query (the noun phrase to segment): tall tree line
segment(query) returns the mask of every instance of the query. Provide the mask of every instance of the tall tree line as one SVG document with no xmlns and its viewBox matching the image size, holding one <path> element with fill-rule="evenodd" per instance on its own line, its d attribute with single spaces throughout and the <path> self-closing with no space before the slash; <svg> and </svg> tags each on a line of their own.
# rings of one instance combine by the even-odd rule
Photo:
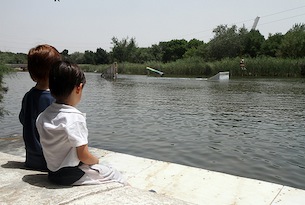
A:
<svg viewBox="0 0 305 205">
<path fill-rule="evenodd" d="M 182 39 L 176 39 L 164 42 L 160 42 L 149 47 L 138 47 L 135 38 L 124 38 L 120 40 L 114 36 L 111 40 L 112 47 L 110 53 L 102 48 L 98 48 L 94 51 L 87 50 L 84 53 L 78 52 L 71 53 L 66 49 L 62 51 L 63 57 L 79 64 L 108 64 L 114 62 L 123 63 L 121 62 L 139 63 L 143 63 L 151 61 L 157 61 L 166 63 L 175 61 L 179 59 L 196 57 L 208 61 L 215 61 L 227 58 L 241 57 L 240 58 L 250 57 L 254 58 L 260 56 L 266 56 L 284 58 L 301 58 L 305 57 L 305 24 L 296 24 L 285 34 L 277 33 L 269 35 L 267 39 L 257 30 L 248 30 L 244 27 L 239 28 L 235 25 L 230 27 L 226 25 L 218 25 L 213 31 L 214 35 L 212 39 L 206 43 L 197 39 L 193 39 L 189 41 Z M 26 63 L 26 55 L 22 54 L 18 54 L 14 56 L 10 53 L 0 51 L 0 56 L 3 63 Z"/>
<path fill-rule="evenodd" d="M 235 25 L 230 27 L 226 25 L 220 25 L 213 30 L 214 36 L 208 43 L 195 39 L 188 41 L 181 39 L 176 39 L 165 42 L 160 42 L 149 47 L 145 48 L 138 47 L 135 38 L 124 38 L 120 40 L 115 37 L 112 38 L 112 49 L 109 53 L 99 47 L 96 52 L 88 51 L 84 53 L 73 53 L 68 57 L 78 63 L 99 64 L 117 62 L 143 63 L 150 61 L 159 61 L 165 63 L 172 62 L 180 59 L 194 57 L 202 58 L 206 61 L 214 61 L 226 58 L 244 57 L 250 57 L 254 58 L 260 56 L 264 56 L 284 58 L 301 58 L 305 57 L 305 24 L 296 24 L 285 34 L 277 33 L 269 35 L 267 39 L 257 30 L 248 30 L 243 27 L 239 28 Z"/>
</svg>

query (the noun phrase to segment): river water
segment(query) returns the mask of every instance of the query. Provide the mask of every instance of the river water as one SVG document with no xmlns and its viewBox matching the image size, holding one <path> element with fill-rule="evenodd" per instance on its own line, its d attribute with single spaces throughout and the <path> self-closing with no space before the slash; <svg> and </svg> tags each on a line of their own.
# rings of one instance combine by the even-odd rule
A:
<svg viewBox="0 0 305 205">
<path fill-rule="evenodd" d="M 102 79 L 98 73 L 86 73 L 87 82 L 84 89 L 83 98 L 77 108 L 87 114 L 87 123 L 89 131 L 89 146 L 139 156 L 222 172 L 286 185 L 298 188 L 305 189 L 305 90 L 305 79 L 233 79 L 226 82 L 210 81 L 203 79 L 175 78 L 120 75 L 116 81 L 109 81 Z M 22 97 L 34 84 L 31 80 L 28 73 L 20 72 L 5 76 L 4 81 L 9 90 L 4 96 L 2 104 L 8 113 L 1 120 L 1 132 L 0 139 L 10 140 L 22 135 L 22 129 L 18 117 Z M 5 149 L 3 145 L 0 149 Z"/>
</svg>

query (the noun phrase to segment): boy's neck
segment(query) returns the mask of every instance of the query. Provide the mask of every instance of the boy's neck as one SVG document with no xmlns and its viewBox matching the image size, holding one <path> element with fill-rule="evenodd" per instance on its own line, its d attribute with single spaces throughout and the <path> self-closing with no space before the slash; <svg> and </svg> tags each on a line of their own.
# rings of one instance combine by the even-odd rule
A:
<svg viewBox="0 0 305 205">
<path fill-rule="evenodd" d="M 48 90 L 49 88 L 49 86 L 48 81 L 37 81 L 35 88 L 41 90 Z"/>
<path fill-rule="evenodd" d="M 54 101 L 58 104 L 62 104 L 67 105 L 74 107 L 77 105 L 72 101 L 69 99 L 67 99 L 62 101 L 60 100 L 58 100 Z"/>
<path fill-rule="evenodd" d="M 76 106 L 79 102 L 81 98 L 82 88 L 82 84 L 80 88 L 79 86 L 77 87 L 76 85 L 70 94 L 69 96 L 64 99 L 58 99 L 57 97 L 56 102 L 56 103 L 60 104 L 64 104 L 69 105 L 75 107 L 76 107 Z"/>
</svg>

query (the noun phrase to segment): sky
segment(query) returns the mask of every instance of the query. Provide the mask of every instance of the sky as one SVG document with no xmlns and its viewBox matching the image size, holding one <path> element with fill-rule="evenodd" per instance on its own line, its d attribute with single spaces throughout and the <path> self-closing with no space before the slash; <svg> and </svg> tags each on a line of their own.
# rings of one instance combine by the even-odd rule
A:
<svg viewBox="0 0 305 205">
<path fill-rule="evenodd" d="M 305 0 L 299 0 L 184 0 L 62 0 L 58 1 L 50 0 L 0 0 L 0 52 L 27 53 L 30 48 L 46 43 L 55 46 L 60 52 L 66 49 L 71 53 L 89 50 L 95 52 L 98 47 L 108 51 L 112 48 L 111 39 L 115 36 L 118 40 L 134 38 L 138 47 L 149 47 L 160 42 L 181 39 L 190 40 L 194 38 L 208 43 L 214 36 L 213 29 L 220 25 L 235 25 L 239 28 L 244 26 L 250 31 L 256 17 L 261 17 L 256 28 L 267 39 L 269 34 L 280 33 L 284 34 L 297 23 L 305 23 Z"/>
</svg>

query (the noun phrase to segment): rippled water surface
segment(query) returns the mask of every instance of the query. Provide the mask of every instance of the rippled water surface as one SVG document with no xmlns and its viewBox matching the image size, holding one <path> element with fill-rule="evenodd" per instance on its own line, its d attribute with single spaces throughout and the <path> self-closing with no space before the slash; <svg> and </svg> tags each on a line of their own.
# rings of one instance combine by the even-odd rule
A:
<svg viewBox="0 0 305 205">
<path fill-rule="evenodd" d="M 78 107 L 81 111 L 87 113 L 90 146 L 150 158 L 182 164 L 252 178 L 263 180 L 305 189 L 305 104 L 305 83 L 303 79 L 234 79 L 227 82 L 213 82 L 202 79 L 174 78 L 159 78 L 143 76 L 126 76 L 122 75 L 114 82 L 103 79 L 97 73 L 86 73 L 87 83 L 84 89 L 83 98 Z M 4 96 L 3 105 L 10 114 L 4 116 L 1 120 L 1 138 L 8 138 L 17 135 L 21 135 L 21 127 L 18 121 L 18 115 L 22 98 L 25 92 L 34 85 L 27 73 L 18 73 L 4 77 L 5 86 L 9 87 L 9 91 Z"/>
</svg>

